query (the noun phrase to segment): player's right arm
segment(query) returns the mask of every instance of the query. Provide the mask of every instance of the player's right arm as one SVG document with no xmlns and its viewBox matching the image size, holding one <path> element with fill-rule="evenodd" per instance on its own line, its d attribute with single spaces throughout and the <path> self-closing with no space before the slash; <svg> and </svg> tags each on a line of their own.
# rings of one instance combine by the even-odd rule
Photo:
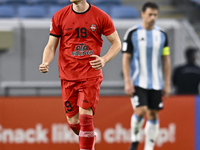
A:
<svg viewBox="0 0 200 150">
<path fill-rule="evenodd" d="M 127 94 L 127 95 L 132 97 L 134 92 L 135 92 L 135 91 L 134 87 L 131 81 L 129 76 L 130 70 L 130 64 L 131 54 L 129 53 L 123 53 L 122 63 L 123 73 L 125 85 L 124 89 L 126 94 Z"/>
<path fill-rule="evenodd" d="M 130 62 L 132 58 L 133 52 L 134 47 L 131 39 L 132 33 L 134 32 L 135 28 L 136 27 L 132 28 L 131 28 L 127 30 L 124 36 L 124 39 L 122 48 L 123 56 L 122 61 L 122 65 L 124 80 L 125 85 L 124 88 L 125 92 L 128 96 L 132 97 L 134 92 L 135 92 L 134 86 L 130 78 Z"/>
<path fill-rule="evenodd" d="M 59 37 L 57 37 L 50 35 L 49 38 L 48 42 L 44 50 L 43 54 L 43 58 L 42 63 L 39 67 L 40 72 L 44 73 L 48 72 L 49 65 L 50 63 L 53 59 L 55 55 L 56 49 L 58 45 L 59 39 Z"/>
</svg>

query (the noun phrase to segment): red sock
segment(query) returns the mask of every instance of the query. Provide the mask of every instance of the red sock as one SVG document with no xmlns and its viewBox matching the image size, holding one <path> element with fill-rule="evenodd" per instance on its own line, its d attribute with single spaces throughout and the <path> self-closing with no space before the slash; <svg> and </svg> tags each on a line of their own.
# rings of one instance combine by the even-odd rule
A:
<svg viewBox="0 0 200 150">
<path fill-rule="evenodd" d="M 75 134 L 79 135 L 80 129 L 80 124 L 79 123 L 77 124 L 70 124 L 68 123 L 70 127 L 73 131 Z"/>
<path fill-rule="evenodd" d="M 80 127 L 79 140 L 80 149 L 83 150 L 81 149 L 90 150 L 94 150 L 93 147 L 95 140 L 93 121 L 93 116 L 84 114 L 80 114 L 82 115 L 79 115 Z"/>
</svg>

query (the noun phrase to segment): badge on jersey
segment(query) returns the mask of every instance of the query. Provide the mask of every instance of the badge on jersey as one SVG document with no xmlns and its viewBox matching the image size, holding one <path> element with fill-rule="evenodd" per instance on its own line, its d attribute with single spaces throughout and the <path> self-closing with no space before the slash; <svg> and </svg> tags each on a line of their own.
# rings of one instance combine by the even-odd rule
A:
<svg viewBox="0 0 200 150">
<path fill-rule="evenodd" d="M 50 24 L 50 31 L 52 31 L 53 27 L 52 22 Z"/>
<path fill-rule="evenodd" d="M 96 31 L 97 27 L 95 24 L 92 24 L 90 27 L 91 31 Z"/>
</svg>

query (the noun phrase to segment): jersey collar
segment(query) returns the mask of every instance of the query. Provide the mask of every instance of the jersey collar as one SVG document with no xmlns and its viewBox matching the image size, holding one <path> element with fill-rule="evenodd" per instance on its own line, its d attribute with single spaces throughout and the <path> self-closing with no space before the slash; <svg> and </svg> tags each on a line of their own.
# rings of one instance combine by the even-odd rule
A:
<svg viewBox="0 0 200 150">
<path fill-rule="evenodd" d="M 80 12 L 80 13 L 73 10 L 73 3 L 71 6 L 73 12 L 77 14 L 83 14 L 89 11 L 91 7 L 91 5 L 92 4 L 88 3 L 89 4 L 89 8 L 84 12 Z"/>
<path fill-rule="evenodd" d="M 153 30 L 159 30 L 159 27 L 158 26 L 154 26 Z M 139 26 L 138 24 L 138 29 L 144 29 L 141 24 Z"/>
</svg>

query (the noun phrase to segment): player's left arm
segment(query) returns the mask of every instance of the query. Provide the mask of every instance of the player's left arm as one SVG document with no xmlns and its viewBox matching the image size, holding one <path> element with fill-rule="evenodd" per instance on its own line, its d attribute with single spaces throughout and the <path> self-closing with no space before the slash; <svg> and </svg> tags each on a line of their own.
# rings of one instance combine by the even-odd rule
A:
<svg viewBox="0 0 200 150">
<path fill-rule="evenodd" d="M 163 53 L 162 57 L 164 69 L 164 71 L 165 85 L 163 91 L 164 98 L 165 98 L 169 97 L 170 93 L 171 79 L 171 64 L 169 52 L 165 53 Z M 165 47 L 164 49 L 169 49 L 169 47 Z"/>
<path fill-rule="evenodd" d="M 169 98 L 170 93 L 171 79 L 171 68 L 170 53 L 170 49 L 168 45 L 168 37 L 166 33 L 162 31 L 160 31 L 164 34 L 165 40 L 165 42 L 163 47 L 162 56 L 164 71 L 165 84 L 163 90 L 163 94 L 165 100 L 168 96 Z"/>
<path fill-rule="evenodd" d="M 121 42 L 117 32 L 118 31 L 114 31 L 113 33 L 107 36 L 106 36 L 108 40 L 111 44 L 111 46 L 107 53 L 102 57 L 100 57 L 97 55 L 91 55 L 91 57 L 95 57 L 97 59 L 90 61 L 91 66 L 96 70 L 98 70 L 105 66 L 106 63 L 116 56 L 119 51 L 120 51 L 121 47 Z"/>
</svg>

